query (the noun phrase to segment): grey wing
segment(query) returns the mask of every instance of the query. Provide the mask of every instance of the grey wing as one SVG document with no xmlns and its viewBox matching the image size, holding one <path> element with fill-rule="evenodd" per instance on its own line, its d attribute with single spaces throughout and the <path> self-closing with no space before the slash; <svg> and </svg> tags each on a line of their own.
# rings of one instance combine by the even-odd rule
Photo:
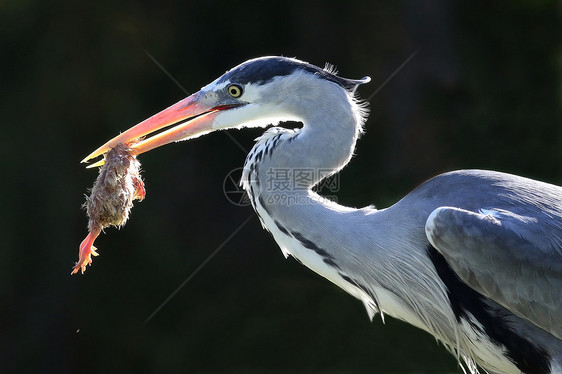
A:
<svg viewBox="0 0 562 374">
<path fill-rule="evenodd" d="M 520 317 L 562 339 L 562 223 L 556 218 L 543 216 L 539 219 L 519 215 L 509 211 L 498 209 L 482 210 L 478 213 L 456 208 L 442 207 L 433 211 L 426 223 L 426 235 L 433 246 L 442 254 L 461 280 L 478 292 L 493 300 Z"/>
</svg>

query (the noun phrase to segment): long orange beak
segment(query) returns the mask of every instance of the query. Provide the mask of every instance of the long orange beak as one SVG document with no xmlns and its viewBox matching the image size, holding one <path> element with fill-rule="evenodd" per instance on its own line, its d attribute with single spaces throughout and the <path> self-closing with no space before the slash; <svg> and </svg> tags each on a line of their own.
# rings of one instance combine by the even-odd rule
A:
<svg viewBox="0 0 562 374">
<path fill-rule="evenodd" d="M 184 99 L 138 124 L 105 143 L 81 161 L 86 162 L 105 153 L 120 143 L 130 144 L 133 155 L 137 155 L 169 143 L 204 134 L 213 130 L 212 125 L 217 115 L 223 110 L 230 109 L 241 104 L 226 105 L 213 107 L 204 103 L 202 90 Z M 146 139 L 141 138 L 147 135 L 175 124 L 175 126 Z M 101 166 L 104 162 L 100 161 L 87 167 Z"/>
</svg>

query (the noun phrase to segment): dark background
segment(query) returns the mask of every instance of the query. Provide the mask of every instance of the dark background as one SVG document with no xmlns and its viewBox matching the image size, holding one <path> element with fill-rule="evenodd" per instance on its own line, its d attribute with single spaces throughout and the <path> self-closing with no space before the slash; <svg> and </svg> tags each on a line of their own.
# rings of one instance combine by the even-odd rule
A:
<svg viewBox="0 0 562 374">
<path fill-rule="evenodd" d="M 440 172 L 460 168 L 497 169 L 562 185 L 562 165 L 560 3 L 553 1 L 295 1 L 273 2 L 213 1 L 160 1 L 146 6 L 136 2 L 0 1 L 0 106 L 1 134 L 0 233 L 0 372 L 61 373 L 139 372 L 186 373 L 311 373 L 460 372 L 453 357 L 429 335 L 388 317 L 384 326 L 378 315 L 371 323 L 361 303 L 291 259 L 286 261 L 272 239 L 254 217 L 146 323 L 147 318 L 253 213 L 251 208 L 232 205 L 222 194 L 224 176 L 244 163 L 245 154 L 224 132 L 169 146 L 141 156 L 148 196 L 134 208 L 130 222 L 120 231 L 111 228 L 95 242 L 101 254 L 84 275 L 69 275 L 88 224 L 81 204 L 97 173 L 78 162 L 112 136 L 186 96 L 149 56 L 153 56 L 190 93 L 248 58 L 272 54 L 294 56 L 321 66 L 327 61 L 337 65 L 342 76 L 356 79 L 369 74 L 373 81 L 359 90 L 367 99 L 409 57 L 418 52 L 370 101 L 372 112 L 352 163 L 341 173 L 338 201 L 348 206 L 388 206 L 424 180 Z M 231 131 L 231 135 L 247 150 L 262 130 Z"/>
</svg>

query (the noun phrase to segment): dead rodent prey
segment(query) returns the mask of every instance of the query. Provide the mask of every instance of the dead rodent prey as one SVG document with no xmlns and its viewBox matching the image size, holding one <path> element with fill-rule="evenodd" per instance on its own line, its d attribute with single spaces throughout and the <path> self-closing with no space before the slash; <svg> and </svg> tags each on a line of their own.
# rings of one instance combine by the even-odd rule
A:
<svg viewBox="0 0 562 374">
<path fill-rule="evenodd" d="M 104 228 L 111 226 L 120 227 L 125 224 L 129 216 L 134 200 L 142 201 L 145 196 L 145 187 L 140 175 L 140 162 L 131 154 L 131 150 L 127 145 L 120 143 L 104 155 L 104 163 L 100 170 L 97 178 L 86 199 L 85 207 L 89 218 L 88 228 L 89 232 L 87 236 L 80 245 L 79 258 L 72 271 L 72 275 L 80 271 L 84 273 L 86 266 L 92 263 L 92 256 L 98 256 L 96 249 L 93 245 L 94 241 Z"/>
</svg>

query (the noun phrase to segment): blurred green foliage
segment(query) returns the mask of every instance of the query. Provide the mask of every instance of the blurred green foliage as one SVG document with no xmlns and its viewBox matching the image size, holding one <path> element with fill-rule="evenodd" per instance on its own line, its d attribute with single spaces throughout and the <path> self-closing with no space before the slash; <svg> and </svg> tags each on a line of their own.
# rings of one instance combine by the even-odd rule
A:
<svg viewBox="0 0 562 374">
<path fill-rule="evenodd" d="M 340 203 L 353 206 L 391 204 L 418 184 L 438 172 L 459 168 L 497 169 L 562 184 L 560 5 L 554 1 L 449 2 L 445 1 L 334 1 L 234 2 L 230 1 L 96 2 L 13 0 L 0 2 L 0 96 L 2 176 L 0 187 L 0 372 L 59 373 L 139 372 L 226 373 L 301 373 L 460 372 L 453 358 L 428 335 L 394 319 L 369 321 L 360 303 L 292 260 L 285 261 L 272 239 L 254 218 L 145 325 L 146 319 L 253 211 L 230 204 L 222 192 L 222 181 L 229 171 L 242 165 L 246 154 L 223 133 L 160 149 L 143 157 L 148 199 L 135 207 L 130 222 L 121 231 L 110 229 L 96 242 L 101 254 L 84 276 L 69 276 L 88 222 L 80 205 L 96 174 L 78 161 L 107 139 L 186 95 L 149 57 L 149 53 L 187 90 L 192 93 L 231 67 L 251 57 L 270 54 L 294 56 L 322 66 L 327 61 L 337 65 L 342 76 L 354 78 L 370 75 L 374 81 L 359 91 L 367 99 L 416 49 L 420 51 L 370 100 L 372 112 L 352 163 L 341 173 Z M 231 133 L 248 150 L 261 130 Z"/>
</svg>

